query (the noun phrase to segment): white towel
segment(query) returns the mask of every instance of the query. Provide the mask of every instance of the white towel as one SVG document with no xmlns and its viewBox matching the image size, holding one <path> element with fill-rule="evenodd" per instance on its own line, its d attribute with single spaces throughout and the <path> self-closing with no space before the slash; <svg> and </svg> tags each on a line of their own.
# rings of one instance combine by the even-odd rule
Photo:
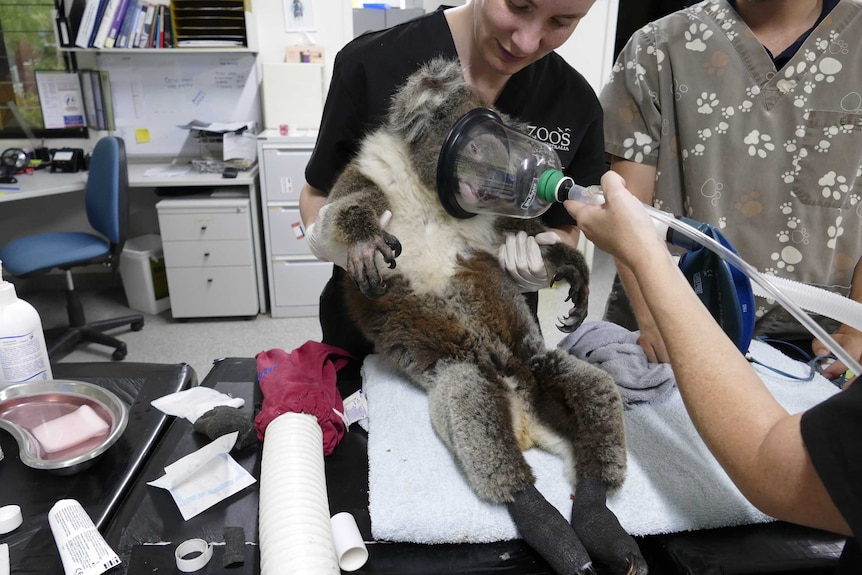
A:
<svg viewBox="0 0 862 575">
<path fill-rule="evenodd" d="M 368 356 L 362 370 L 368 407 L 369 505 L 373 535 L 376 540 L 429 543 L 460 542 L 490 542 L 518 538 L 517 531 L 505 508 L 480 501 L 469 487 L 448 452 L 431 427 L 426 396 L 389 367 L 379 356 Z M 608 504 L 624 528 L 633 535 L 657 534 L 772 521 L 743 498 L 711 455 L 696 432 L 684 408 L 677 390 L 657 404 L 640 404 L 625 411 L 629 471 L 624 486 L 610 496 Z M 781 404 L 791 413 L 802 411 L 836 393 L 838 388 L 820 376 L 809 382 L 792 380 L 757 366 L 758 373 Z M 537 488 L 567 519 L 571 513 L 570 489 L 563 476 L 562 460 L 534 448 L 525 454 L 537 478 Z M 755 340 L 749 350 L 759 361 L 802 377 L 808 373 L 808 367 Z"/>
</svg>

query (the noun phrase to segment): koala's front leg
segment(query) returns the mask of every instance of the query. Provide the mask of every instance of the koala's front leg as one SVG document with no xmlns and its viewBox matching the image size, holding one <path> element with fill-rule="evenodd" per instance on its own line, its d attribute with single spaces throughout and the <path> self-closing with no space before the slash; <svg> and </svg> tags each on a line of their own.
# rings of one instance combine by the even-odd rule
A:
<svg viewBox="0 0 862 575">
<path fill-rule="evenodd" d="M 350 164 L 337 182 L 330 195 L 330 209 L 333 213 L 327 219 L 324 231 L 346 246 L 346 256 L 345 269 L 359 289 L 369 298 L 377 297 L 386 292 L 386 285 L 377 268 L 376 256 L 378 252 L 390 269 L 395 267 L 397 258 L 401 252 L 401 245 L 399 240 L 384 229 L 385 222 L 380 219 L 389 209 L 388 202 L 382 192 L 367 178 Z"/>
<path fill-rule="evenodd" d="M 573 247 L 560 242 L 549 246 L 542 246 L 543 259 L 554 272 L 552 284 L 565 279 L 569 285 L 569 291 L 566 300 L 572 302 L 572 307 L 565 317 L 559 318 L 558 329 L 564 332 L 572 332 L 580 326 L 588 314 L 589 286 L 589 269 L 583 255 Z"/>
</svg>

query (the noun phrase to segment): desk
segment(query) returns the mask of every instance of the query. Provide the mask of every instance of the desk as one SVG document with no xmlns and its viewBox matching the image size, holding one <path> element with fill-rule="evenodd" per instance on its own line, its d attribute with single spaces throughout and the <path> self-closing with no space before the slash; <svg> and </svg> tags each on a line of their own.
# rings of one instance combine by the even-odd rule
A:
<svg viewBox="0 0 862 575">
<path fill-rule="evenodd" d="M 0 536 L 0 543 L 9 543 L 12 574 L 37 573 L 63 573 L 60 559 L 48 522 L 47 513 L 56 501 L 71 497 L 81 503 L 99 529 L 103 531 L 118 508 L 172 419 L 149 405 L 153 399 L 187 388 L 198 381 L 194 372 L 187 364 L 162 365 L 157 364 L 110 362 L 106 363 L 62 363 L 52 366 L 55 378 L 85 381 L 108 388 L 130 406 L 128 425 L 121 438 L 87 469 L 74 475 L 62 476 L 27 467 L 19 460 L 17 444 L 9 433 L 0 430 L 0 441 L 5 457 L 0 463 L 0 505 L 15 504 L 21 506 L 24 519 L 23 525 L 10 533 Z"/>
<path fill-rule="evenodd" d="M 162 175 L 147 175 L 147 171 L 153 173 L 158 169 L 171 166 L 171 162 L 137 162 L 130 160 L 128 164 L 129 188 L 245 188 L 248 192 L 252 217 L 252 238 L 257 280 L 257 292 L 260 311 L 267 312 L 267 306 L 261 237 L 258 183 L 258 165 L 247 171 L 240 171 L 235 179 L 226 179 L 215 173 L 197 173 L 191 165 L 190 171 L 184 175 L 173 177 Z M 87 172 L 69 173 L 52 173 L 46 170 L 40 170 L 29 174 L 16 175 L 18 182 L 14 184 L 2 184 L 0 187 L 16 187 L 21 189 L 14 191 L 5 191 L 0 188 L 0 202 L 19 201 L 60 194 L 83 191 L 86 186 Z"/>
</svg>

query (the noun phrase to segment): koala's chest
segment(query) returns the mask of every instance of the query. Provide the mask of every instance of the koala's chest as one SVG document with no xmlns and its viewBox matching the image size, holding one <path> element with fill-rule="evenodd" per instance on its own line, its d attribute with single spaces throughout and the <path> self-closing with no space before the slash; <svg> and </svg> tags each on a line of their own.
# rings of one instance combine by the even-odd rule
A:
<svg viewBox="0 0 862 575">
<path fill-rule="evenodd" d="M 431 197 L 428 190 L 414 190 L 389 198 L 393 216 L 387 229 L 397 237 L 402 245 L 402 252 L 398 259 L 396 268 L 386 272 L 407 277 L 415 291 L 429 293 L 441 293 L 449 284 L 452 277 L 459 269 L 459 258 L 468 258 L 477 250 L 496 253 L 499 240 L 491 218 L 473 218 L 465 220 L 455 219 L 444 212 L 435 197 Z"/>
</svg>

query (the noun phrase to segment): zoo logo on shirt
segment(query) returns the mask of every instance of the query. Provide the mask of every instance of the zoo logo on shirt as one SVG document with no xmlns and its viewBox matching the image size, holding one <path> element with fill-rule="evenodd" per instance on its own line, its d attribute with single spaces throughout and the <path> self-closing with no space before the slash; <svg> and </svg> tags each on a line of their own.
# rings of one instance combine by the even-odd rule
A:
<svg viewBox="0 0 862 575">
<path fill-rule="evenodd" d="M 562 128 L 558 127 L 552 130 L 542 126 L 528 125 L 527 131 L 530 136 L 538 140 L 549 144 L 556 149 L 569 152 L 571 128 Z"/>
</svg>

